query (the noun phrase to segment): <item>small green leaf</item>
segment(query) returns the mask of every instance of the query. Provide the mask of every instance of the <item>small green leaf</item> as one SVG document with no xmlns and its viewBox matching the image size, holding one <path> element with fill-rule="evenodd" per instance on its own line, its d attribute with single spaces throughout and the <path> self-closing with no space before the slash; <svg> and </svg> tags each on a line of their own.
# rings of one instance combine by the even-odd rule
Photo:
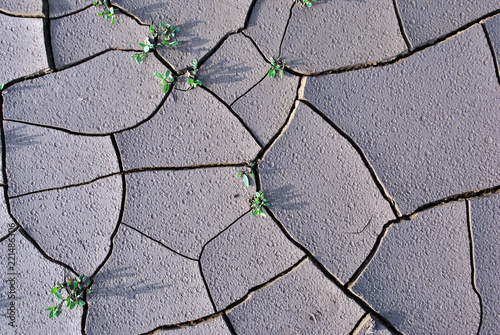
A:
<svg viewBox="0 0 500 335">
<path fill-rule="evenodd" d="M 57 290 L 58 292 L 58 287 L 54 287 L 51 292 L 53 295 Z"/>
<path fill-rule="evenodd" d="M 163 92 L 166 93 L 167 93 L 169 85 L 168 87 L 168 85 L 164 85 L 163 88 Z"/>
<path fill-rule="evenodd" d="M 249 185 L 249 180 L 247 175 L 245 174 L 243 174 L 243 180 L 246 186 L 248 187 Z"/>
<path fill-rule="evenodd" d="M 50 319 L 53 318 L 55 310 L 54 309 L 50 311 L 49 316 Z"/>
<path fill-rule="evenodd" d="M 78 303 L 76 301 L 72 301 L 69 307 L 71 311 L 76 305 Z"/>
<path fill-rule="evenodd" d="M 163 79 L 163 75 L 157 72 L 154 73 L 154 74 L 157 78 L 162 79 Z"/>
<path fill-rule="evenodd" d="M 54 294 L 57 298 L 62 300 L 62 298 L 61 294 L 57 289 L 54 293 Z"/>
<path fill-rule="evenodd" d="M 85 305 L 85 301 L 81 300 L 78 300 L 77 302 L 78 306 L 81 306 Z"/>
</svg>

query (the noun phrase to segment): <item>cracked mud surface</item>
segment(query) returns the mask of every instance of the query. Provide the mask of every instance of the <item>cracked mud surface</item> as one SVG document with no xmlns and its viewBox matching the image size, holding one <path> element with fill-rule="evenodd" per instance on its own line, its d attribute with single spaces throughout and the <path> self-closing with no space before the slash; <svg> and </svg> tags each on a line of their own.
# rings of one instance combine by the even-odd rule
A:
<svg viewBox="0 0 500 335">
<path fill-rule="evenodd" d="M 224 334 L 495 334 L 500 328 L 499 244 L 500 200 L 500 2 L 492 1 L 319 0 L 308 9 L 291 0 L 244 0 L 229 4 L 222 1 L 187 0 L 182 2 L 116 0 L 110 4 L 118 9 L 115 24 L 96 14 L 104 10 L 82 0 L 0 1 L 0 82 L 1 138 L 0 261 L 0 334 L 148 334 L 201 335 Z M 92 292 L 82 296 L 86 304 L 50 320 L 46 308 L 57 303 L 50 291 L 57 282 L 80 274 L 92 279 Z M 175 47 L 157 47 L 140 65 L 133 60 L 151 25 L 162 22 L 180 27 Z M 254 193 L 262 189 L 268 202 L 266 217 L 253 216 L 249 204 Z M 186 91 L 191 60 L 198 59 L 202 86 Z M 282 79 L 267 77 L 272 57 L 286 61 Z M 154 72 L 164 73 L 167 68 L 177 79 L 165 94 Z M 252 161 L 255 174 L 248 187 L 235 175 Z"/>
</svg>

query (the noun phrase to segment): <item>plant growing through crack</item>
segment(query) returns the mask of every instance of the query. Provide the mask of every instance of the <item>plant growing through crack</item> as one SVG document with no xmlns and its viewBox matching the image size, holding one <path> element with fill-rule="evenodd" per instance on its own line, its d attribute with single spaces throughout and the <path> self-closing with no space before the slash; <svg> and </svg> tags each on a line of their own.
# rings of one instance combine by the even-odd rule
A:
<svg viewBox="0 0 500 335">
<path fill-rule="evenodd" d="M 175 36 L 176 33 L 180 31 L 180 28 L 173 25 L 169 24 L 160 23 L 160 28 L 159 32 L 152 24 L 149 28 L 149 33 L 151 33 L 154 39 L 152 43 L 148 35 L 143 43 L 138 43 L 144 50 L 140 53 L 135 54 L 131 57 L 135 59 L 139 65 L 148 55 L 150 51 L 155 49 L 160 46 L 172 47 L 178 44 L 178 42 L 172 40 Z"/>
<path fill-rule="evenodd" d="M 267 216 L 265 212 L 263 211 L 262 206 L 269 206 L 269 202 L 265 199 L 264 193 L 262 190 L 257 192 L 256 193 L 251 202 L 251 208 L 253 209 L 252 214 L 254 216 L 261 216 L 265 217 Z"/>
<path fill-rule="evenodd" d="M 105 20 L 111 19 L 110 25 L 111 24 L 112 25 L 115 21 L 115 17 L 116 11 L 117 13 L 119 9 L 108 5 L 107 1 L 96 1 L 92 4 L 97 7 L 104 6 L 105 8 L 103 11 L 97 14 L 99 16 L 103 16 L 107 19 Z"/>
<path fill-rule="evenodd" d="M 295 0 L 295 2 L 300 4 L 302 8 L 303 7 L 305 6 L 309 7 L 312 7 L 312 3 L 315 2 L 316 4 L 317 0 Z"/>
<path fill-rule="evenodd" d="M 2 91 L 4 87 L 4 84 L 0 84 L 0 91 Z"/>
<path fill-rule="evenodd" d="M 275 59 L 272 56 L 270 60 L 271 62 L 271 67 L 269 71 L 268 72 L 268 77 L 270 77 L 275 78 L 278 74 L 280 79 L 281 78 L 282 78 L 285 64 L 283 60 L 279 57 Z"/>
<path fill-rule="evenodd" d="M 140 64 L 146 57 L 147 59 L 150 50 L 154 50 L 155 49 L 155 45 L 152 43 L 150 41 L 149 37 L 146 37 L 144 41 L 144 43 L 139 43 L 139 47 L 140 45 L 143 49 L 143 51 L 141 53 L 137 53 L 133 55 L 132 54 L 132 58 L 136 59 L 137 63 Z"/>
<path fill-rule="evenodd" d="M 243 170 L 238 170 L 237 172 L 237 176 L 238 178 L 242 178 L 244 182 L 247 187 L 249 186 L 249 177 L 255 179 L 254 170 L 253 171 L 254 165 L 254 163 L 252 162 L 248 162 L 246 166 L 247 169 Z"/>
<path fill-rule="evenodd" d="M 202 82 L 200 81 L 204 78 L 202 76 L 198 75 L 198 59 L 194 59 L 192 63 L 190 64 L 192 69 L 188 72 L 188 77 L 187 82 L 188 82 L 190 86 L 189 86 L 188 90 L 190 90 L 197 87 L 198 86 L 202 86 Z"/>
<path fill-rule="evenodd" d="M 168 24 L 160 23 L 160 30 L 158 33 L 152 24 L 150 27 L 150 31 L 156 39 L 158 36 L 158 41 L 157 46 L 161 46 L 159 45 L 170 47 L 175 46 L 179 43 L 176 41 L 169 41 L 174 38 L 176 34 L 180 31 L 180 27 L 176 27 L 172 24 Z"/>
<path fill-rule="evenodd" d="M 168 69 L 167 68 L 164 74 L 163 74 L 156 72 L 154 74 L 157 78 L 161 80 L 161 84 L 163 85 L 163 92 L 166 93 L 167 93 L 171 85 L 174 83 L 175 79 L 170 70 Z"/>
<path fill-rule="evenodd" d="M 47 308 L 46 310 L 50 311 L 49 318 L 58 317 L 62 312 L 64 304 L 71 310 L 76 306 L 82 306 L 86 304 L 82 297 L 85 292 L 91 293 L 91 289 L 89 288 L 91 281 L 87 277 L 83 276 L 77 276 L 73 279 L 68 279 L 65 273 L 65 279 L 62 284 L 58 282 L 54 288 L 52 288 L 51 293 L 55 295 L 57 304 L 54 306 Z M 65 293 L 65 297 L 63 297 L 63 293 Z"/>
</svg>

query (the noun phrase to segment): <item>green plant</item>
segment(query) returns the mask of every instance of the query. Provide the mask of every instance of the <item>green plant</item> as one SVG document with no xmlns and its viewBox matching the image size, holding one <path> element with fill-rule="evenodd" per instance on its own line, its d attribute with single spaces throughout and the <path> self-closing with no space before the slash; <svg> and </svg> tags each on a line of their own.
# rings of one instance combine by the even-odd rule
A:
<svg viewBox="0 0 500 335">
<path fill-rule="evenodd" d="M 95 6 L 104 6 L 105 8 L 106 9 L 102 12 L 98 13 L 98 16 L 103 16 L 107 19 L 105 20 L 111 19 L 111 26 L 115 21 L 115 15 L 119 10 L 120 9 L 107 5 L 109 4 L 105 1 L 97 1 L 93 2 L 94 7 Z"/>
<path fill-rule="evenodd" d="M 251 207 L 253 210 L 252 215 L 257 216 L 261 216 L 266 217 L 266 215 L 262 208 L 262 206 L 269 206 L 269 202 L 265 199 L 264 192 L 262 191 L 258 191 L 253 198 L 251 203 Z"/>
<path fill-rule="evenodd" d="M 65 279 L 62 284 L 58 282 L 56 286 L 52 288 L 51 293 L 55 295 L 57 303 L 56 306 L 50 307 L 45 310 L 50 311 L 49 318 L 58 317 L 62 313 L 62 309 L 65 304 L 71 310 L 76 306 L 82 306 L 86 304 L 82 297 L 85 291 L 91 294 L 91 290 L 89 287 L 91 283 L 89 279 L 83 276 L 78 276 L 73 279 L 67 279 L 65 275 Z M 63 297 L 63 292 L 66 292 L 66 297 Z"/>
<path fill-rule="evenodd" d="M 296 0 L 297 4 L 298 2 L 302 7 L 306 6 L 308 7 L 312 7 L 312 2 L 317 2 L 317 0 Z"/>
<path fill-rule="evenodd" d="M 175 37 L 176 33 L 180 31 L 180 27 L 176 27 L 172 24 L 168 24 L 160 23 L 161 32 L 156 31 L 156 30 L 152 24 L 150 27 L 150 31 L 156 39 L 156 37 L 158 37 L 159 43 L 157 43 L 157 46 L 163 45 L 164 46 L 171 47 L 177 45 L 178 43 L 179 42 L 175 41 L 168 42 Z"/>
<path fill-rule="evenodd" d="M 268 77 L 270 77 L 275 78 L 278 74 L 281 79 L 282 77 L 285 64 L 283 60 L 279 57 L 275 59 L 272 56 L 270 60 L 271 62 L 271 67 L 269 71 L 268 72 Z"/>
<path fill-rule="evenodd" d="M 192 69 L 191 71 L 188 71 L 189 74 L 187 82 L 191 85 L 188 89 L 188 90 L 192 89 L 198 86 L 202 86 L 202 82 L 200 81 L 204 78 L 202 76 L 198 75 L 198 59 L 194 59 L 192 63 L 190 64 Z"/>
<path fill-rule="evenodd" d="M 173 83 L 175 80 L 169 69 L 166 69 L 165 73 L 162 75 L 161 73 L 155 72 L 155 76 L 159 79 L 161 79 L 161 83 L 163 86 L 163 92 L 166 93 L 167 93 L 170 87 Z"/>
<path fill-rule="evenodd" d="M 165 46 L 169 47 L 177 45 L 179 43 L 176 41 L 170 41 L 180 29 L 180 28 L 174 26 L 169 24 L 160 23 L 161 29 L 159 33 L 152 24 L 149 28 L 149 33 L 151 33 L 156 41 L 160 41 L 157 43 L 155 42 L 151 43 L 150 38 L 146 36 L 144 43 L 138 43 L 144 50 L 140 53 L 135 54 L 131 57 L 135 59 L 139 65 L 148 55 L 149 51 L 153 50 L 160 46 Z"/>
<path fill-rule="evenodd" d="M 254 168 L 254 163 L 252 162 L 248 162 L 246 167 L 249 169 L 245 170 L 238 170 L 237 172 L 237 176 L 238 178 L 242 178 L 244 182 L 247 187 L 249 186 L 249 177 L 255 179 L 253 168 Z"/>
<path fill-rule="evenodd" d="M 4 84 L 0 84 L 0 91 L 2 91 L 4 87 Z"/>
<path fill-rule="evenodd" d="M 140 53 L 139 53 L 132 55 L 132 58 L 136 59 L 137 63 L 140 64 L 144 59 L 148 57 L 149 51 L 155 49 L 155 45 L 150 42 L 149 37 L 146 37 L 144 43 L 139 43 L 139 47 L 140 45 L 143 49 L 144 50 Z"/>
</svg>

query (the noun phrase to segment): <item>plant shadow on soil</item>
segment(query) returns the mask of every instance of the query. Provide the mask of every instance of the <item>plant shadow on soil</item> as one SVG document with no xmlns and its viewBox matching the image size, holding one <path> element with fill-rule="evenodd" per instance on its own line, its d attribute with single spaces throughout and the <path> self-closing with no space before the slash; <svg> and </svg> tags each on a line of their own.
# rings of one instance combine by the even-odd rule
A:
<svg viewBox="0 0 500 335">
<path fill-rule="evenodd" d="M 24 130 L 28 126 L 19 126 L 14 128 L 6 130 L 5 132 L 6 152 L 13 152 L 22 148 L 23 147 L 36 145 L 42 143 L 36 140 L 36 139 L 43 136 L 42 134 L 38 135 L 25 135 Z"/>
<path fill-rule="evenodd" d="M 136 271 L 131 271 L 131 266 L 115 269 L 102 271 L 94 278 L 94 282 L 90 296 L 95 296 L 100 295 L 104 297 L 123 297 L 129 299 L 138 299 L 134 295 L 151 294 L 164 294 L 166 289 L 172 288 L 172 285 L 168 285 L 160 281 L 161 276 L 158 276 L 158 280 L 157 283 L 152 283 L 149 278 L 144 278 L 139 280 L 135 279 L 137 275 Z"/>
</svg>

